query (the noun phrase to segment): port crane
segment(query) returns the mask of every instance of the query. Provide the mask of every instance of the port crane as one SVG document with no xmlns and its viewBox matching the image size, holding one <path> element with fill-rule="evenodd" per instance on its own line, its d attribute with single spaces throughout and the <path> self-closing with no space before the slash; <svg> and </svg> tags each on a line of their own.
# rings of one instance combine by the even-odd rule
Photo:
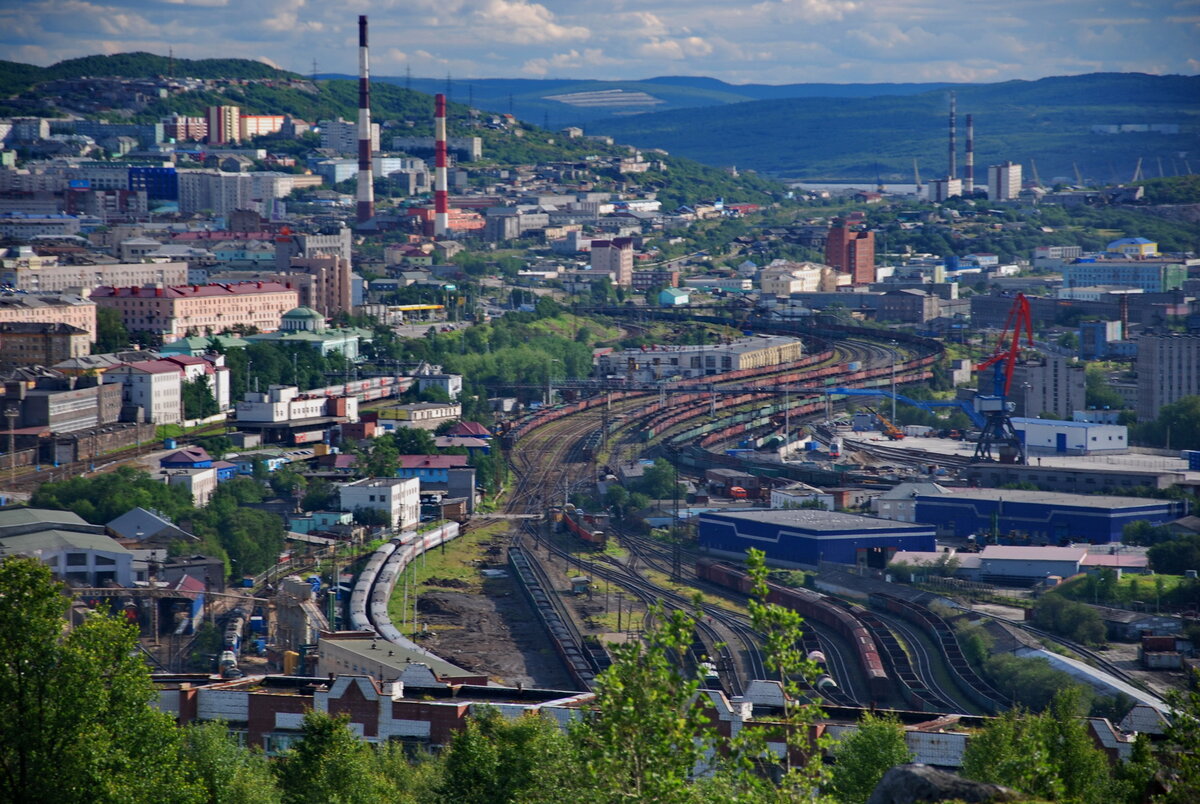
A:
<svg viewBox="0 0 1200 804">
<path fill-rule="evenodd" d="M 975 409 L 986 418 L 973 456 L 975 461 L 998 461 L 1002 463 L 1026 463 L 1025 445 L 1012 426 L 1011 415 L 1016 406 L 1008 400 L 1014 372 L 1021 350 L 1021 339 L 1023 332 L 1029 348 L 1033 349 L 1033 340 L 1030 304 L 1024 294 L 1018 294 L 1009 312 L 1005 327 L 998 339 L 992 356 L 977 365 L 976 370 L 982 373 L 991 367 L 993 374 L 993 394 L 976 393 Z M 985 380 L 981 373 L 980 380 L 981 391 Z"/>
</svg>

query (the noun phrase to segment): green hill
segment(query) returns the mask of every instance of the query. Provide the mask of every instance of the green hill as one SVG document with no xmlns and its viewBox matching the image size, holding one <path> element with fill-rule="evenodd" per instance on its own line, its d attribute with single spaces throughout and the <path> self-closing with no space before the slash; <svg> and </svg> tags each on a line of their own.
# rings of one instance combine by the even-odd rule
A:
<svg viewBox="0 0 1200 804">
<path fill-rule="evenodd" d="M 747 167 L 795 178 L 874 179 L 879 172 L 886 181 L 912 181 L 912 160 L 917 158 L 924 180 L 946 171 L 947 92 L 939 90 L 910 96 L 780 99 L 642 115 L 628 119 L 596 121 L 589 128 L 643 147 L 662 147 L 709 164 Z M 1099 181 L 1129 180 L 1139 157 L 1144 158 L 1144 173 L 1157 177 L 1160 158 L 1166 175 L 1186 172 L 1181 153 L 1200 148 L 1200 77 L 1095 74 L 958 87 L 960 167 L 965 138 L 965 113 L 973 113 L 976 125 L 976 180 L 986 180 L 986 166 L 1008 159 L 1027 165 L 1035 159 L 1042 179 L 1073 175 L 1076 164 L 1087 178 Z M 1181 128 L 1178 134 L 1143 133 L 1095 134 L 1093 125 L 1174 124 Z"/>
</svg>

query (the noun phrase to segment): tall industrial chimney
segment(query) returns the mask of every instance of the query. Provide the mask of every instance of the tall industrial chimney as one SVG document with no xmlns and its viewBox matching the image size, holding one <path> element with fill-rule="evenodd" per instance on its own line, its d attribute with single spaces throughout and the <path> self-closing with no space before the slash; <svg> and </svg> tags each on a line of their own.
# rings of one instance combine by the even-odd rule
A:
<svg viewBox="0 0 1200 804">
<path fill-rule="evenodd" d="M 956 151 L 957 147 L 956 120 L 956 94 L 951 91 L 950 96 L 949 127 L 948 166 L 948 178 L 953 179 L 957 177 Z"/>
<path fill-rule="evenodd" d="M 447 236 L 449 229 L 447 160 L 446 121 L 446 96 L 438 93 L 435 97 L 435 204 L 434 233 L 435 237 Z"/>
<path fill-rule="evenodd" d="M 974 140 L 973 117 L 972 113 L 966 116 L 966 137 L 965 172 L 963 188 L 963 192 L 964 196 L 972 196 L 974 189 Z"/>
<path fill-rule="evenodd" d="M 357 221 L 361 224 L 374 218 L 373 178 L 372 165 L 372 128 L 370 110 L 370 91 L 368 45 L 368 24 L 366 15 L 359 15 L 359 82 L 358 146 L 357 203 Z"/>
</svg>

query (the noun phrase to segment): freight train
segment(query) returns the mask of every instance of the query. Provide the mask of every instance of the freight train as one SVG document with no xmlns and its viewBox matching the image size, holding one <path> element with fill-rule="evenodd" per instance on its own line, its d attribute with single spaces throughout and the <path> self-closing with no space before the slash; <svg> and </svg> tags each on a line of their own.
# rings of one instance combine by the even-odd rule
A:
<svg viewBox="0 0 1200 804">
<path fill-rule="evenodd" d="M 606 544 L 606 535 L 604 531 L 596 527 L 605 518 L 585 513 L 576 509 L 564 511 L 562 517 L 563 528 L 597 549 L 603 549 Z"/>
<path fill-rule="evenodd" d="M 795 610 L 808 619 L 832 629 L 853 646 L 858 663 L 865 676 L 871 696 L 878 701 L 889 697 L 892 687 L 891 680 L 885 671 L 877 646 L 867 629 L 848 611 L 825 596 L 811 590 L 785 587 L 768 583 L 769 591 L 767 601 Z M 751 579 L 747 574 L 728 564 L 710 559 L 700 559 L 696 566 L 697 577 L 748 595 L 751 590 Z"/>
<path fill-rule="evenodd" d="M 387 641 L 409 650 L 435 658 L 439 658 L 402 635 L 393 625 L 387 610 L 390 597 L 399 577 L 411 562 L 422 554 L 460 535 L 460 524 L 449 522 L 424 533 L 408 531 L 388 541 L 373 553 L 360 573 L 351 594 L 349 608 L 350 625 L 353 630 L 374 632 Z"/>
</svg>

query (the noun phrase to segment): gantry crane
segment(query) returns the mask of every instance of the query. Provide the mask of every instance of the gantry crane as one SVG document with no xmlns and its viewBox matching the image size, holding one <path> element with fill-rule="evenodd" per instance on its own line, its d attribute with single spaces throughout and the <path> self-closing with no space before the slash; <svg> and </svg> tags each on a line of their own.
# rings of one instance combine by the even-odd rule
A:
<svg viewBox="0 0 1200 804">
<path fill-rule="evenodd" d="M 1015 366 L 1021 351 L 1021 337 L 1024 332 L 1029 348 L 1033 347 L 1031 315 L 1029 300 L 1022 294 L 1018 294 L 1009 312 L 1004 330 L 998 339 L 992 356 L 976 366 L 976 370 L 982 372 L 989 368 L 993 368 L 993 393 L 989 395 L 977 393 L 975 400 L 975 409 L 986 418 L 974 455 L 974 461 L 998 461 L 1002 463 L 1026 463 L 1025 445 L 1014 429 L 1011 420 L 1011 414 L 1016 406 L 1008 401 Z M 982 388 L 984 381 L 982 374 L 979 381 Z"/>
</svg>

